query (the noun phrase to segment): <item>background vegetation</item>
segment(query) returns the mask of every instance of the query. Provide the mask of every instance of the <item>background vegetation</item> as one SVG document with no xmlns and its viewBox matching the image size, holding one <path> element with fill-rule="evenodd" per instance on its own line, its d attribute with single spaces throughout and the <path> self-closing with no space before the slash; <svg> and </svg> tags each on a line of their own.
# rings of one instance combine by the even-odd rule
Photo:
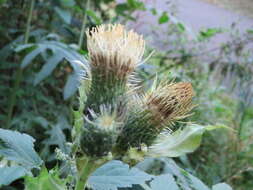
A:
<svg viewBox="0 0 253 190">
<path fill-rule="evenodd" d="M 72 62 L 73 59 L 83 61 L 82 55 L 87 56 L 86 41 L 84 32 L 87 28 L 103 23 L 121 23 L 126 24 L 135 23 L 135 11 L 148 12 L 157 17 L 157 22 L 169 28 L 168 35 L 173 48 L 163 51 L 157 50 L 147 63 L 143 64 L 137 72 L 142 84 L 147 87 L 156 76 L 160 79 L 173 79 L 177 81 L 191 81 L 196 92 L 195 102 L 199 105 L 194 110 L 193 120 L 204 125 L 222 125 L 231 129 L 206 133 L 202 145 L 195 153 L 181 157 L 175 160 L 179 165 L 209 185 L 225 181 L 235 189 L 247 190 L 253 188 L 253 100 L 253 73 L 253 53 L 252 49 L 253 35 L 253 29 L 239 35 L 234 27 L 228 30 L 210 28 L 199 31 L 195 40 L 187 38 L 188 31 L 185 25 L 171 18 L 171 15 L 164 12 L 160 14 L 157 10 L 148 8 L 145 4 L 136 0 L 128 0 L 123 3 L 117 3 L 112 0 L 95 0 L 91 1 L 71 0 L 38 1 L 32 0 L 0 0 L 0 120 L 1 128 L 15 130 L 29 134 L 36 139 L 35 148 L 45 162 L 48 169 L 54 168 L 58 163 L 55 151 L 56 146 L 67 153 L 69 148 L 66 144 L 71 138 L 70 130 L 73 123 L 72 110 L 77 108 L 78 104 L 77 97 L 78 78 L 81 68 Z M 220 47 L 206 51 L 202 50 L 218 32 L 231 33 L 231 40 Z M 22 179 L 11 183 L 12 189 L 20 189 L 22 185 Z M 154 48 L 148 47 L 146 58 Z"/>
</svg>

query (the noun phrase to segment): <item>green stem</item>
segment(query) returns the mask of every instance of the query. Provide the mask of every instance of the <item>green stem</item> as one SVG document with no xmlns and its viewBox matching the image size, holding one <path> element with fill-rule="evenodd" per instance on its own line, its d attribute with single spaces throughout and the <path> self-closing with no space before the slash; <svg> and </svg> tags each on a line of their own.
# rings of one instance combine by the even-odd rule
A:
<svg viewBox="0 0 253 190">
<path fill-rule="evenodd" d="M 78 46 L 80 50 L 82 48 L 83 40 L 85 32 L 85 28 L 87 19 L 87 14 L 86 12 L 89 8 L 90 4 L 90 0 L 88 0 L 86 1 L 85 12 L 83 18 L 82 27 L 79 39 Z"/>
<path fill-rule="evenodd" d="M 15 75 L 15 81 L 13 90 L 11 91 L 10 100 L 10 101 L 7 114 L 6 127 L 7 129 L 10 128 L 10 124 L 12 117 L 14 107 L 16 103 L 16 93 L 20 86 L 20 83 L 22 79 L 23 73 L 23 69 L 20 67 L 19 67 Z M 31 2 L 28 17 L 26 25 L 26 29 L 24 39 L 24 44 L 27 44 L 29 39 L 30 31 L 31 26 L 32 14 L 34 7 L 35 0 L 31 0 Z"/>
<path fill-rule="evenodd" d="M 82 166 L 80 171 L 79 171 L 77 183 L 75 189 L 76 190 L 83 190 L 85 189 L 88 178 L 92 172 L 96 169 L 96 165 L 93 161 L 88 158 L 86 158 L 82 164 L 84 166 Z"/>
</svg>

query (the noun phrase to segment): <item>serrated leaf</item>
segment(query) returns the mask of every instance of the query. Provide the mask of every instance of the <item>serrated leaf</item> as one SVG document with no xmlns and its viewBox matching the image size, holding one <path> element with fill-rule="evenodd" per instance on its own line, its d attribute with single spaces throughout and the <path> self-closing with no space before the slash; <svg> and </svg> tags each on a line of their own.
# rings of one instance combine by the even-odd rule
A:
<svg viewBox="0 0 253 190">
<path fill-rule="evenodd" d="M 10 167 L 0 167 L 0 188 L 3 185 L 8 185 L 17 179 L 18 179 L 24 176 L 28 171 L 24 168 L 20 166 L 12 166 Z"/>
<path fill-rule="evenodd" d="M 4 156 L 7 160 L 11 160 L 16 162 L 20 164 L 24 167 L 29 170 L 33 168 L 39 168 L 39 167 L 42 163 L 42 161 L 34 149 L 34 144 L 33 144 L 35 140 L 30 136 L 26 134 L 19 133 L 19 132 L 2 129 L 0 129 L 0 155 Z"/>
<path fill-rule="evenodd" d="M 155 177 L 155 179 L 151 182 L 151 186 L 152 190 L 179 190 L 179 188 L 176 183 L 175 180 L 171 174 L 165 174 L 167 175 L 162 175 Z"/>
<path fill-rule="evenodd" d="M 49 173 L 46 168 L 43 168 L 41 171 L 39 176 L 35 177 L 26 176 L 25 179 L 25 190 L 67 190 L 67 188 L 66 184 L 68 181 L 68 179 L 60 179 L 58 170 L 51 170 Z"/>
<path fill-rule="evenodd" d="M 212 187 L 212 190 L 232 190 L 232 189 L 228 184 L 224 183 L 220 183 L 215 185 Z"/>
<path fill-rule="evenodd" d="M 164 158 L 147 158 L 142 162 L 138 163 L 137 167 L 143 171 L 147 172 L 151 172 L 153 174 L 158 175 L 171 174 L 171 175 L 176 177 L 177 179 L 177 181 L 184 190 L 191 190 L 191 189 L 185 176 L 182 172 L 183 170 L 179 167 L 176 164 L 172 159 Z"/>
<path fill-rule="evenodd" d="M 149 153 L 147 153 L 151 156 L 160 157 L 177 157 L 184 154 L 191 152 L 192 152 L 200 145 L 201 139 L 202 136 L 205 130 L 204 127 L 197 125 L 191 125 L 193 126 L 188 126 L 186 127 L 182 130 L 180 129 L 175 132 L 171 134 L 162 135 L 157 139 L 157 143 L 149 148 Z"/>
<path fill-rule="evenodd" d="M 56 53 L 56 54 L 49 58 L 46 64 L 44 65 L 43 66 L 41 70 L 38 74 L 36 74 L 34 82 L 34 85 L 36 85 L 42 81 L 44 79 L 49 76 L 56 67 L 58 64 L 63 58 L 63 56 L 59 55 Z"/>
<path fill-rule="evenodd" d="M 208 131 L 220 128 L 224 128 L 224 126 L 220 125 L 212 125 L 206 126 L 194 125 L 190 125 L 183 128 L 185 129 L 180 129 L 171 134 L 163 134 L 157 138 L 157 140 L 156 144 L 155 144 L 149 148 L 148 155 L 152 157 L 176 157 L 192 152 L 197 148 L 198 148 L 201 142 L 202 136 L 205 131 L 208 130 Z"/>
<path fill-rule="evenodd" d="M 68 151 L 66 147 L 66 138 L 64 133 L 63 132 L 64 129 L 70 129 L 70 124 L 69 126 L 68 122 L 64 116 L 59 116 L 57 124 L 51 127 L 51 129 L 46 132 L 50 137 L 44 141 L 45 144 L 52 145 L 58 145 L 61 150 L 65 153 L 69 152 Z"/>
<path fill-rule="evenodd" d="M 143 172 L 136 168 L 132 168 L 130 169 L 128 165 L 123 163 L 120 161 L 112 161 L 108 163 L 97 169 L 88 180 L 89 185 L 95 190 L 117 190 L 117 188 L 132 187 L 133 184 L 142 184 L 151 179 L 152 179 L 152 176 L 144 172 Z"/>
</svg>

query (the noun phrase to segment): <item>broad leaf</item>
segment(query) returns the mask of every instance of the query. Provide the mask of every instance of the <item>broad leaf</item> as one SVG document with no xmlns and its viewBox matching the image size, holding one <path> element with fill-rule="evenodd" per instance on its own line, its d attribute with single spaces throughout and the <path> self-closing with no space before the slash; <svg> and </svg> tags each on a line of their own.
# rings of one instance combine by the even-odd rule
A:
<svg viewBox="0 0 253 190">
<path fill-rule="evenodd" d="M 67 188 L 66 184 L 68 181 L 68 179 L 60 179 L 58 170 L 51 170 L 49 173 L 46 168 L 43 168 L 41 171 L 39 176 L 35 177 L 26 176 L 25 179 L 25 190 L 67 190 Z"/>
<path fill-rule="evenodd" d="M 58 146 L 61 151 L 65 153 L 69 153 L 69 147 L 66 146 L 67 141 L 66 140 L 65 134 L 63 132 L 64 129 L 70 129 L 70 124 L 69 126 L 68 122 L 64 116 L 59 116 L 58 119 L 57 123 L 55 125 L 51 125 L 51 127 L 50 129 L 46 131 L 46 134 L 50 137 L 42 142 L 45 146 L 43 149 L 42 153 L 42 157 L 46 159 L 48 160 L 46 161 L 52 161 L 50 160 L 54 159 L 54 155 L 49 154 L 48 151 L 50 150 L 50 146 Z M 48 155 L 51 155 L 51 157 L 48 157 Z"/>
<path fill-rule="evenodd" d="M 194 188 L 196 190 L 210 190 L 201 180 L 192 175 L 188 173 L 186 175 L 192 188 Z"/>
<path fill-rule="evenodd" d="M 208 130 L 213 130 L 218 128 L 222 128 L 225 126 L 218 126 L 220 125 L 214 126 L 213 125 L 207 126 L 194 125 L 190 125 L 183 128 L 185 129 L 180 129 L 171 134 L 163 134 L 157 138 L 157 140 L 156 144 L 155 144 L 149 148 L 148 155 L 152 157 L 176 157 L 192 152 L 197 148 L 199 147 L 204 131 Z"/>
<path fill-rule="evenodd" d="M 24 168 L 20 166 L 12 166 L 10 167 L 0 167 L 0 188 L 3 185 L 8 185 L 17 179 L 19 179 L 19 178 L 24 176 L 27 172 L 28 171 Z"/>
<path fill-rule="evenodd" d="M 52 56 L 52 57 L 48 59 L 47 63 L 44 65 L 43 66 L 39 73 L 35 76 L 34 85 L 36 85 L 51 74 L 56 67 L 63 58 L 63 56 L 59 55 L 56 52 L 56 54 Z"/>
<path fill-rule="evenodd" d="M 39 45 L 39 47 L 27 54 L 22 61 L 21 66 L 23 68 L 27 67 L 32 61 L 33 59 L 46 49 L 46 47 L 40 47 Z"/>
<path fill-rule="evenodd" d="M 212 190 L 232 190 L 232 189 L 228 184 L 224 183 L 220 183 L 215 185 L 212 187 Z"/>
<path fill-rule="evenodd" d="M 66 83 L 64 88 L 63 95 L 64 99 L 67 99 L 73 95 L 74 95 L 78 88 L 79 87 L 82 76 L 80 73 L 76 72 L 74 72 L 74 73 L 68 76 L 68 79 Z"/>
<path fill-rule="evenodd" d="M 120 161 L 112 161 L 108 163 L 97 169 L 89 179 L 88 182 L 94 190 L 117 190 L 117 188 L 132 187 L 133 184 L 142 184 L 146 182 L 147 181 L 152 179 L 152 176 L 145 173 L 136 168 L 132 168 L 130 169 L 128 165 L 123 163 Z"/>
<path fill-rule="evenodd" d="M 155 177 L 155 179 L 151 182 L 151 186 L 152 190 L 179 190 L 179 188 L 176 183 L 175 180 L 171 174 L 165 174 L 167 175 L 162 175 Z"/>
<path fill-rule="evenodd" d="M 33 144 L 35 140 L 30 136 L 26 134 L 19 133 L 19 132 L 1 129 L 0 130 L 0 155 L 5 157 L 7 160 L 11 160 L 16 162 L 20 164 L 24 167 L 29 170 L 33 168 L 39 168 L 39 167 L 42 163 L 42 161 L 34 149 L 34 144 Z"/>
<path fill-rule="evenodd" d="M 37 75 L 33 84 L 37 84 L 46 77 L 52 73 L 52 72 L 62 59 L 66 59 L 69 62 L 73 69 L 73 73 L 69 76 L 66 84 L 64 88 L 64 99 L 67 99 L 75 93 L 78 88 L 80 84 L 80 80 L 89 73 L 89 68 L 88 61 L 72 47 L 60 42 L 46 39 L 46 40 L 39 42 L 41 43 L 22 45 L 17 47 L 15 51 L 21 51 L 34 46 L 36 48 L 26 55 L 23 60 L 21 65 L 22 69 L 32 63 L 33 59 L 37 56 L 47 54 L 46 50 L 50 50 L 53 54 L 49 59 L 42 69 Z M 55 36 L 52 33 L 51 36 Z"/>
<path fill-rule="evenodd" d="M 188 190 L 199 190 L 199 187 L 203 187 L 203 190 L 207 190 L 205 185 L 199 180 L 190 174 L 186 171 L 180 168 L 172 159 L 164 158 L 156 158 L 158 159 L 152 158 L 147 158 L 142 162 L 137 165 L 137 167 L 144 171 L 149 172 L 156 175 L 165 175 L 169 174 L 178 180 L 176 180 L 177 185 L 181 187 L 181 189 Z"/>
</svg>

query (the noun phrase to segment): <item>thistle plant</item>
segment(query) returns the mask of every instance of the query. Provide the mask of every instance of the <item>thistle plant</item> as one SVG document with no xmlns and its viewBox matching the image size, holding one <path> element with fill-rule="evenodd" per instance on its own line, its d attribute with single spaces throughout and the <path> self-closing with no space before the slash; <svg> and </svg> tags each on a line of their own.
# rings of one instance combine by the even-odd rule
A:
<svg viewBox="0 0 253 190">
<path fill-rule="evenodd" d="M 115 25 L 103 25 L 95 27 L 86 32 L 90 66 L 90 76 L 85 93 L 87 97 L 85 99 L 80 99 L 80 104 L 84 105 L 82 112 L 84 120 L 80 131 L 81 135 L 79 137 L 80 149 L 77 164 L 80 180 L 77 189 L 84 187 L 87 179 L 94 169 L 110 159 L 120 159 L 131 164 L 141 160 L 147 155 L 152 156 L 156 153 L 157 145 L 159 150 L 161 149 L 161 142 L 157 143 L 157 139 L 163 139 L 166 145 L 166 134 L 171 135 L 172 131 L 170 127 L 177 121 L 188 116 L 193 107 L 192 100 L 194 94 L 191 84 L 186 82 L 174 83 L 170 83 L 165 81 L 158 84 L 154 83 L 150 90 L 142 94 L 137 93 L 134 77 L 134 72 L 136 68 L 141 62 L 145 48 L 145 42 L 141 36 L 132 31 L 127 31 L 124 26 L 117 24 Z"/>
<path fill-rule="evenodd" d="M 162 180 L 165 186 L 169 183 L 179 187 L 185 186 L 185 182 L 190 179 L 191 175 L 175 166 L 170 160 L 165 162 L 178 170 L 172 175 L 155 176 L 148 173 L 149 169 L 128 168 L 147 157 L 176 157 L 193 151 L 199 146 L 203 132 L 222 127 L 220 126 L 200 126 L 188 122 L 186 126 L 175 129 L 174 124 L 192 114 L 190 112 L 193 108 L 192 99 L 194 95 L 193 89 L 190 82 L 181 82 L 177 83 L 165 81 L 159 82 L 155 80 L 152 86 L 146 92 L 140 92 L 136 77 L 134 72 L 141 63 L 145 48 L 145 42 L 141 36 L 132 31 L 127 31 L 124 26 L 118 24 L 114 25 L 103 25 L 95 27 L 86 32 L 89 61 L 83 58 L 71 62 L 78 74 L 78 78 L 82 78 L 79 89 L 79 110 L 73 111 L 74 119 L 74 125 L 71 132 L 72 142 L 67 143 L 65 150 L 60 146 L 56 150 L 56 159 L 62 162 L 60 170 L 56 168 L 48 172 L 46 168 L 42 167 L 43 161 L 34 149 L 34 139 L 29 135 L 9 130 L 0 129 L 0 164 L 5 166 L 0 168 L 0 185 L 7 185 L 21 177 L 25 177 L 25 190 L 31 190 L 40 188 L 47 189 L 68 189 L 83 190 L 87 187 L 97 190 L 115 190 L 137 184 L 145 189 L 160 189 L 163 185 L 156 187 Z M 29 176 L 34 168 L 41 169 L 39 176 Z M 193 184 L 190 180 L 187 189 L 192 189 Z M 60 129 L 55 132 L 61 139 L 64 134 L 58 134 Z M 187 179 L 182 180 L 182 175 L 185 175 Z M 64 125 L 59 122 L 56 126 Z M 84 78 L 82 74 L 87 74 Z M 64 179 L 63 175 L 68 177 Z M 69 168 L 68 172 L 65 167 Z"/>
</svg>

